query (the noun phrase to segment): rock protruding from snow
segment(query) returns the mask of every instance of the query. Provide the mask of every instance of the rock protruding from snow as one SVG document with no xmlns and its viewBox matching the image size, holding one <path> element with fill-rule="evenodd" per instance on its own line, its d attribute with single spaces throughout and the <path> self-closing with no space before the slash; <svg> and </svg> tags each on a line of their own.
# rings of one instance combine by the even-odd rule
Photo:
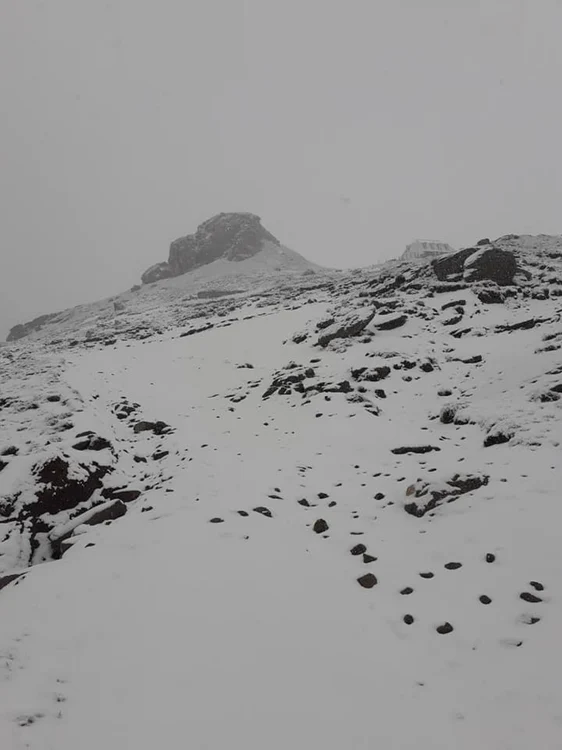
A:
<svg viewBox="0 0 562 750">
<path fill-rule="evenodd" d="M 480 248 L 466 248 L 457 252 L 432 260 L 431 264 L 435 274 L 440 281 L 453 281 L 462 280 L 472 282 L 486 280 L 492 281 L 502 286 L 511 284 L 517 271 L 517 262 L 513 253 L 493 246 L 487 246 Z"/>
<path fill-rule="evenodd" d="M 154 264 L 141 276 L 144 284 L 167 278 L 182 275 L 220 259 L 235 262 L 242 261 L 252 257 L 264 249 L 267 245 L 280 246 L 279 240 L 262 226 L 260 217 L 251 213 L 220 213 L 202 223 L 195 233 L 177 239 L 171 243 L 168 261 Z"/>
<path fill-rule="evenodd" d="M 155 264 L 151 266 L 142 274 L 141 279 L 142 283 L 145 284 L 152 283 L 166 278 L 170 278 L 173 274 L 169 265 L 168 262 L 164 261 Z"/>
</svg>

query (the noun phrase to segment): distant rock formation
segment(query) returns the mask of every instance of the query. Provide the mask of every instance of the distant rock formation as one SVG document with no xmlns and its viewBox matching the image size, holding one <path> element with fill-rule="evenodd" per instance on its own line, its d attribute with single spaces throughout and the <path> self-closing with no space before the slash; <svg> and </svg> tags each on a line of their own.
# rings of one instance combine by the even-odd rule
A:
<svg viewBox="0 0 562 750">
<path fill-rule="evenodd" d="M 446 243 L 432 240 L 422 240 L 418 239 L 408 245 L 401 257 L 402 260 L 409 260 L 417 258 L 422 258 L 446 254 L 453 252 L 453 248 Z"/>
<path fill-rule="evenodd" d="M 502 286 L 511 284 L 517 271 L 517 262 L 513 253 L 490 245 L 468 248 L 445 256 L 437 258 L 431 261 L 434 273 L 440 281 L 454 281 L 462 279 L 471 282 L 483 280 L 493 281 Z"/>
<path fill-rule="evenodd" d="M 141 278 L 144 284 L 151 283 L 162 279 L 181 275 L 220 259 L 237 262 L 250 258 L 260 252 L 267 243 L 280 247 L 280 242 L 262 226 L 260 217 L 250 213 L 220 213 L 202 223 L 195 233 L 175 240 L 171 243 L 168 261 L 155 264 L 145 271 Z"/>
<path fill-rule="evenodd" d="M 25 337 L 30 334 L 41 329 L 46 324 L 58 315 L 58 313 L 53 313 L 40 316 L 24 324 L 19 324 L 13 327 L 8 334 L 7 341 L 10 342 L 18 340 Z"/>
</svg>

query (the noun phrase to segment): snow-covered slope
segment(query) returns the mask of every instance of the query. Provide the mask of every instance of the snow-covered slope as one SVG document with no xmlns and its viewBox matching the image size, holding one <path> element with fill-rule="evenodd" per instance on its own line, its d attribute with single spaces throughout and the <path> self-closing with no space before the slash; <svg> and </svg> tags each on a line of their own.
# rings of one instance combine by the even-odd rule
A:
<svg viewBox="0 0 562 750">
<path fill-rule="evenodd" d="M 162 281 L 130 297 L 122 309 L 88 307 L 88 324 L 76 316 L 21 343 L 0 349 L 2 439 L 0 576 L 0 748 L 39 750 L 151 750 L 154 746 L 202 749 L 370 748 L 554 750 L 562 746 L 559 632 L 562 622 L 560 504 L 562 421 L 562 244 L 559 238 L 504 238 L 498 245 L 513 250 L 526 274 L 510 287 L 437 281 L 429 264 L 396 262 L 371 272 L 287 279 L 283 289 L 262 288 L 204 301 L 176 286 L 185 277 Z"/>
</svg>

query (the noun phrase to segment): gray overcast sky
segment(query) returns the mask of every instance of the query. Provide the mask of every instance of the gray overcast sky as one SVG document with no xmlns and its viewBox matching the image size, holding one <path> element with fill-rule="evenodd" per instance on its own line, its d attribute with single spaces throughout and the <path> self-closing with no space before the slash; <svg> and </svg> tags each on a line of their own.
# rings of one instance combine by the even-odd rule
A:
<svg viewBox="0 0 562 750">
<path fill-rule="evenodd" d="M 0 0 L 0 334 L 22 319 L 113 294 L 134 284 L 147 265 L 167 257 L 169 242 L 218 211 L 246 210 L 261 214 L 264 224 L 284 243 L 318 263 L 339 267 L 365 265 L 398 254 L 413 237 L 440 238 L 456 246 L 510 232 L 561 233 L 562 225 L 562 3 L 556 0 L 55 0 Z"/>
</svg>

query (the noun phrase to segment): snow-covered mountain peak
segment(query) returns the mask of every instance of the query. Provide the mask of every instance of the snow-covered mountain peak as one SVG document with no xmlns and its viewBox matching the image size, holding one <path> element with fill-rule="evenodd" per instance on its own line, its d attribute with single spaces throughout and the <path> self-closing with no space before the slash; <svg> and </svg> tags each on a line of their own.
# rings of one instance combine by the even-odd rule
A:
<svg viewBox="0 0 562 750">
<path fill-rule="evenodd" d="M 142 277 L 143 283 L 151 283 L 163 279 L 182 275 L 209 264 L 221 260 L 234 263 L 244 261 L 255 256 L 268 248 L 281 246 L 280 241 L 262 226 L 260 217 L 250 213 L 220 213 L 203 222 L 194 234 L 187 235 L 171 242 L 168 261 L 155 264 L 145 271 Z M 298 267 L 307 264 L 307 260 L 292 252 L 281 258 L 283 266 L 290 268 L 296 260 Z"/>
</svg>

